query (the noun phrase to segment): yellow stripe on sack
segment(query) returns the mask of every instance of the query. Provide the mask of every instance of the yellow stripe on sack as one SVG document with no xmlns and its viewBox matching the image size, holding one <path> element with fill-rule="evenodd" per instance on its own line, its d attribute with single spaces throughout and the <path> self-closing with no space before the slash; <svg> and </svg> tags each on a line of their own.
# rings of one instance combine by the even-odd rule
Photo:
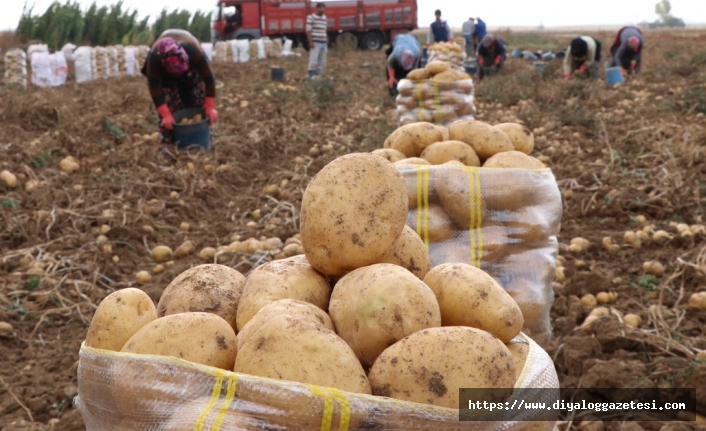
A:
<svg viewBox="0 0 706 431">
<path fill-rule="evenodd" d="M 442 117 L 441 104 L 440 96 L 438 87 L 438 83 L 437 81 L 433 81 L 433 93 L 435 105 L 435 110 L 436 124 L 441 124 Z"/>
<path fill-rule="evenodd" d="M 425 245 L 428 249 L 429 243 L 429 167 L 424 166 L 422 169 L 424 177 L 423 180 L 423 203 L 422 208 L 424 212 L 423 218 L 424 224 L 424 234 L 423 238 Z"/>
<path fill-rule="evenodd" d="M 480 269 L 481 263 L 483 252 L 483 239 L 481 225 L 482 227 L 482 202 L 480 178 L 480 172 L 478 168 L 472 168 L 473 176 L 473 182 L 475 187 L 474 200 L 474 208 L 475 218 L 473 227 L 478 236 L 476 244 L 477 245 L 476 262 L 473 264 Z"/>
<path fill-rule="evenodd" d="M 423 173 L 422 169 L 416 169 L 416 195 L 417 199 L 416 223 L 416 232 L 422 239 L 422 228 L 421 224 L 422 216 L 421 212 L 422 192 L 423 177 Z"/>
<path fill-rule="evenodd" d="M 230 406 L 233 402 L 235 398 L 236 392 L 237 376 L 229 376 L 228 380 L 227 391 L 225 399 L 222 403 L 219 408 L 215 419 L 212 427 L 212 431 L 220 431 L 226 415 Z"/>
<path fill-rule="evenodd" d="M 348 399 L 343 392 L 337 389 L 331 389 L 331 393 L 334 399 L 338 400 L 341 405 L 341 416 L 339 426 L 339 431 L 347 431 L 349 427 L 351 414 L 350 407 L 350 403 Z"/>
<path fill-rule="evenodd" d="M 223 375 L 218 375 L 215 382 L 210 399 L 206 406 L 201 412 L 194 426 L 194 431 L 203 431 L 206 422 L 209 415 L 218 401 L 219 400 L 223 382 Z"/>
<path fill-rule="evenodd" d="M 323 398 L 324 402 L 324 411 L 322 419 L 321 431 L 330 431 L 332 422 L 333 412 L 334 407 L 333 400 L 329 393 L 323 388 L 316 386 L 312 385 L 308 385 L 311 392 L 316 396 Z"/>
<path fill-rule="evenodd" d="M 424 101 L 422 92 L 423 84 L 418 82 L 415 86 L 415 95 L 418 102 L 419 121 L 422 122 L 424 121 L 424 115 L 425 111 L 424 106 Z"/>
</svg>

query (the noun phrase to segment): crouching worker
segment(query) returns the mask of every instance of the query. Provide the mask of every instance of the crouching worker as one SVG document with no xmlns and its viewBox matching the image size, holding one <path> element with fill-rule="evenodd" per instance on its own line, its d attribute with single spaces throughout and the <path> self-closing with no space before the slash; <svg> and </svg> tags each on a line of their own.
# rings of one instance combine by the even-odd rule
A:
<svg viewBox="0 0 706 431">
<path fill-rule="evenodd" d="M 498 72 L 502 67 L 506 58 L 506 48 L 504 42 L 498 37 L 491 34 L 486 34 L 479 44 L 478 52 L 479 75 L 479 79 L 483 79 L 484 76 L 492 75 Z"/>
<path fill-rule="evenodd" d="M 564 59 L 564 78 L 569 79 L 572 75 L 584 77 L 597 77 L 599 71 L 601 55 L 601 43 L 591 36 L 581 36 L 573 39 L 570 44 L 566 52 Z"/>
<path fill-rule="evenodd" d="M 609 63 L 609 67 L 621 67 L 623 75 L 630 74 L 636 74 L 640 71 L 641 65 L 641 57 L 644 43 L 641 31 L 635 27 L 623 27 L 618 33 L 610 49 L 611 55 L 611 59 Z"/>
<path fill-rule="evenodd" d="M 215 76 L 198 40 L 186 30 L 171 29 L 163 32 L 153 44 L 141 72 L 147 77 L 150 94 L 159 116 L 160 122 L 161 147 L 158 155 L 168 160 L 175 158 L 172 147 L 174 143 L 173 129 L 175 121 L 172 113 L 185 108 L 202 108 L 212 126 L 219 116 L 215 108 Z"/>
<path fill-rule="evenodd" d="M 410 34 L 398 34 L 395 38 L 390 46 L 385 52 L 387 56 L 386 67 L 386 73 L 388 86 L 390 95 L 395 96 L 397 93 L 397 85 L 399 81 L 405 78 L 410 71 L 419 66 L 421 59 L 421 49 L 417 38 Z"/>
</svg>

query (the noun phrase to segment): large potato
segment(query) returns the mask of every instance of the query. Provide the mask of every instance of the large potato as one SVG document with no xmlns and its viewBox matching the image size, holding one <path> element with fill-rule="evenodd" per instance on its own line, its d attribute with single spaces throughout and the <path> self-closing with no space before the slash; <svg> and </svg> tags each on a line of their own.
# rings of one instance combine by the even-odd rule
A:
<svg viewBox="0 0 706 431">
<path fill-rule="evenodd" d="M 370 153 L 376 155 L 383 157 L 392 163 L 408 158 L 405 154 L 400 151 L 390 148 L 383 148 L 381 149 L 376 149 Z"/>
<path fill-rule="evenodd" d="M 459 388 L 513 388 L 515 381 L 515 364 L 508 348 L 494 336 L 484 331 L 469 327 L 443 327 L 421 330 L 401 340 L 389 347 L 377 358 L 368 375 L 374 395 L 456 409 L 459 405 Z M 504 402 L 511 395 L 510 391 L 505 395 L 497 392 L 485 401 L 492 402 Z"/>
<path fill-rule="evenodd" d="M 326 311 L 310 303 L 300 300 L 288 299 L 280 299 L 269 303 L 261 308 L 243 327 L 237 335 L 237 347 L 240 350 L 245 342 L 256 333 L 265 322 L 278 315 L 294 315 L 303 316 L 330 329 L 330 330 L 335 331 L 334 325 Z"/>
<path fill-rule="evenodd" d="M 432 164 L 427 160 L 419 157 L 408 157 L 401 160 L 394 162 L 395 165 L 425 165 L 427 166 Z"/>
<path fill-rule="evenodd" d="M 423 68 L 419 68 L 421 69 L 415 69 L 409 72 L 406 77 L 408 79 L 415 81 L 427 80 L 428 79 L 432 77 L 431 73 L 427 70 Z"/>
<path fill-rule="evenodd" d="M 426 209 L 419 207 L 410 210 L 407 219 L 407 225 L 415 231 L 418 231 L 421 238 L 426 241 L 433 242 L 443 242 L 451 239 L 459 233 L 459 229 L 441 204 L 431 203 Z"/>
<path fill-rule="evenodd" d="M 444 208 L 456 225 L 463 229 L 470 229 L 480 227 L 480 223 L 486 218 L 486 202 L 482 195 L 478 170 L 459 169 L 451 166 L 445 167 L 435 172 L 434 185 L 440 201 Z"/>
<path fill-rule="evenodd" d="M 436 142 L 442 141 L 444 137 L 442 128 L 429 122 L 415 122 L 400 127 L 391 133 L 384 142 L 384 148 L 391 148 L 402 152 L 408 157 L 419 157 L 424 149 L 428 146 Z"/>
<path fill-rule="evenodd" d="M 313 304 L 323 310 L 327 310 L 331 290 L 327 277 L 315 270 L 303 254 L 283 259 L 271 261 L 257 267 L 248 275 L 238 307 L 236 321 L 238 330 L 242 330 L 259 310 L 270 303 L 282 299 L 295 299 Z"/>
<path fill-rule="evenodd" d="M 244 344 L 235 361 L 234 371 L 251 375 L 299 382 L 334 388 L 349 392 L 371 394 L 370 386 L 363 368 L 348 344 L 335 333 L 303 316 L 282 315 L 273 318 L 263 324 L 260 329 Z"/>
<path fill-rule="evenodd" d="M 484 271 L 469 264 L 457 263 L 445 263 L 432 268 L 425 277 L 424 281 L 435 294 L 440 306 L 443 326 L 468 326 L 481 329 L 494 335 L 504 342 L 510 341 L 520 333 L 523 325 L 522 311 L 518 305 L 496 280 Z"/>
<path fill-rule="evenodd" d="M 114 292 L 105 297 L 98 306 L 89 326 L 85 341 L 86 346 L 101 349 L 120 351 L 125 343 L 142 327 L 158 318 L 157 310 L 151 298 L 142 290 L 135 288 L 126 288 Z"/>
<path fill-rule="evenodd" d="M 423 68 L 428 71 L 432 76 L 443 72 L 450 69 L 450 65 L 447 61 L 436 60 L 427 63 Z"/>
<path fill-rule="evenodd" d="M 528 155 L 534 150 L 534 136 L 530 129 L 520 124 L 514 123 L 501 123 L 494 126 L 507 134 L 513 145 L 514 149 Z"/>
<path fill-rule="evenodd" d="M 147 324 L 131 337 L 120 351 L 128 353 L 147 354 L 177 357 L 189 361 L 228 370 L 232 368 L 237 353 L 236 340 L 236 335 L 232 327 L 223 319 L 215 314 L 202 312 L 187 312 L 162 317 Z"/>
<path fill-rule="evenodd" d="M 430 268 L 430 263 L 428 250 L 420 236 L 409 226 L 405 226 L 402 233 L 396 242 L 395 245 L 380 263 L 391 263 L 403 267 L 422 280 Z"/>
<path fill-rule="evenodd" d="M 218 315 L 228 322 L 235 330 L 236 326 L 236 315 L 239 301 L 247 278 L 238 271 L 227 266 L 216 264 L 204 264 L 187 269 L 177 276 L 166 288 L 160 298 L 157 308 L 159 317 L 184 312 L 208 312 Z"/>
<path fill-rule="evenodd" d="M 433 165 L 439 165 L 454 160 L 459 161 L 466 166 L 480 167 L 480 161 L 473 148 L 464 142 L 460 141 L 441 141 L 430 145 L 421 153 L 421 158 L 425 159 Z"/>
<path fill-rule="evenodd" d="M 370 366 L 384 349 L 399 340 L 417 331 L 442 325 L 439 307 L 433 292 L 422 281 L 409 271 L 397 265 L 384 263 L 356 269 L 339 280 L 332 293 L 329 308 L 329 313 L 338 333 L 351 347 L 365 368 Z"/>
<path fill-rule="evenodd" d="M 488 158 L 483 164 L 483 168 L 496 168 L 519 169 L 547 169 L 546 165 L 536 158 L 519 151 L 512 150 L 498 153 Z"/>
<path fill-rule="evenodd" d="M 449 139 L 463 141 L 472 147 L 482 162 L 494 155 L 501 152 L 515 150 L 512 142 L 506 133 L 485 122 L 474 120 L 459 120 L 449 124 Z"/>
<path fill-rule="evenodd" d="M 396 167 L 382 157 L 366 153 L 355 153 L 342 156 L 325 165 L 310 182 L 304 192 L 302 199 L 300 221 L 301 240 L 306 257 L 313 267 L 324 274 L 331 276 L 341 276 L 354 269 L 378 262 L 393 246 L 404 226 L 408 208 L 408 197 L 404 179 Z"/>
</svg>

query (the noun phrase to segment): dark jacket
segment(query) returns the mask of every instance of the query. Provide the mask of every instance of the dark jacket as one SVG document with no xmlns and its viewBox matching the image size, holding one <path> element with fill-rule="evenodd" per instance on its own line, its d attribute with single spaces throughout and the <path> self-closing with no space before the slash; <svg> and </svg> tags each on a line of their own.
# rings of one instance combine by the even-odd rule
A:
<svg viewBox="0 0 706 431">
<path fill-rule="evenodd" d="M 487 33 L 486 27 L 486 23 L 484 21 L 478 20 L 478 21 L 475 25 L 474 33 L 476 36 L 478 41 L 482 40 L 485 36 Z"/>
</svg>

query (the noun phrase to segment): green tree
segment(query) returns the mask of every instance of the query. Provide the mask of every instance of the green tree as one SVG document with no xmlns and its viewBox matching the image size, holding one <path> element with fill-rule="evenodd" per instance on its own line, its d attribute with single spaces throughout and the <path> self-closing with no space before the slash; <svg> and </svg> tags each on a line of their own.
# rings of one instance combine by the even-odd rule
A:
<svg viewBox="0 0 706 431">
<path fill-rule="evenodd" d="M 680 18 L 674 17 L 671 13 L 671 4 L 669 0 L 662 0 L 655 5 L 655 13 L 661 18 L 658 20 L 650 27 L 685 27 L 684 21 Z"/>
</svg>

